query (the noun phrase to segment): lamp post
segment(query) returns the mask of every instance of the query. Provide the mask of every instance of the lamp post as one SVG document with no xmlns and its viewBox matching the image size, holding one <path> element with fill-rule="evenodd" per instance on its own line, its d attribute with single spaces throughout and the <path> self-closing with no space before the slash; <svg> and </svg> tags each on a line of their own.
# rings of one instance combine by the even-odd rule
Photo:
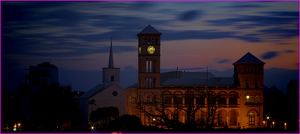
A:
<svg viewBox="0 0 300 134">
<path fill-rule="evenodd" d="M 267 117 L 267 127 L 271 128 L 269 126 L 269 121 L 270 117 L 268 115 Z"/>
<path fill-rule="evenodd" d="M 287 130 L 287 124 L 288 123 L 284 122 L 284 129 Z"/>
</svg>

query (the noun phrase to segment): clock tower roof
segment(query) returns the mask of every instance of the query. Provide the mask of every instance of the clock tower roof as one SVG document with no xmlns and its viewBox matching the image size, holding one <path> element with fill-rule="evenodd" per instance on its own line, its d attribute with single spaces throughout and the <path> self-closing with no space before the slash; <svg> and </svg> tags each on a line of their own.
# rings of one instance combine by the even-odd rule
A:
<svg viewBox="0 0 300 134">
<path fill-rule="evenodd" d="M 260 63 L 264 64 L 264 62 L 263 62 L 249 52 L 248 53 L 244 55 L 244 56 L 234 63 L 234 64 L 237 63 Z"/>
<path fill-rule="evenodd" d="M 139 34 L 160 34 L 162 33 L 158 31 L 149 24 L 147 27 L 142 30 Z"/>
</svg>

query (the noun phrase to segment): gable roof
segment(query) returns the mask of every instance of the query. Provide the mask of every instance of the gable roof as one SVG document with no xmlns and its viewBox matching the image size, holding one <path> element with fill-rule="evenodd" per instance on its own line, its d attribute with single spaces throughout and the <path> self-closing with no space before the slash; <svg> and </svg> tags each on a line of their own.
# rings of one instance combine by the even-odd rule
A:
<svg viewBox="0 0 300 134">
<path fill-rule="evenodd" d="M 149 24 L 147 27 L 142 30 L 139 34 L 144 33 L 156 34 L 160 34 L 162 33 L 158 31 Z"/>
<path fill-rule="evenodd" d="M 79 98 L 81 99 L 86 98 L 90 98 L 98 93 L 99 93 L 105 89 L 105 86 L 103 84 L 99 84 L 97 85 L 91 89 L 81 96 Z"/>
<path fill-rule="evenodd" d="M 263 62 L 249 52 L 246 54 L 241 58 L 237 61 L 234 63 L 265 63 Z"/>
<path fill-rule="evenodd" d="M 93 88 L 86 92 L 86 93 L 79 97 L 79 99 L 88 99 L 105 90 L 115 85 L 116 86 L 117 86 L 122 89 L 125 90 L 117 84 L 112 84 L 105 88 L 106 87 L 102 84 L 99 84 L 97 85 Z"/>
</svg>

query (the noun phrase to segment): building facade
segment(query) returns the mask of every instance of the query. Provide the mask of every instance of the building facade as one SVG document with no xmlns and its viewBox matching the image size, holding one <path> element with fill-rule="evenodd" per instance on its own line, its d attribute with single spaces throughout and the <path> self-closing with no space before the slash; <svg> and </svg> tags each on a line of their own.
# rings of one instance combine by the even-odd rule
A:
<svg viewBox="0 0 300 134">
<path fill-rule="evenodd" d="M 94 87 L 81 96 L 79 98 L 80 102 L 79 107 L 82 113 L 82 117 L 83 117 L 81 122 L 84 124 L 88 124 L 86 123 L 92 124 L 89 120 L 91 112 L 96 110 L 98 108 L 106 107 L 110 107 L 110 106 L 118 108 L 119 112 L 120 116 L 121 115 L 125 114 L 125 100 L 126 102 L 125 94 L 125 90 L 121 87 L 119 86 L 120 80 L 120 68 L 118 68 L 114 67 L 113 54 L 112 46 L 112 42 L 111 41 L 109 58 L 108 67 L 102 68 L 103 72 L 102 75 L 103 81 L 102 79 L 102 84 L 99 84 Z M 94 104 L 89 103 L 94 100 Z"/>
<path fill-rule="evenodd" d="M 245 128 L 257 128 L 262 127 L 263 121 L 263 85 L 264 63 L 250 53 L 248 53 L 234 63 L 234 73 L 233 77 L 216 77 L 212 74 L 208 72 L 187 72 L 177 71 L 162 73 L 160 71 L 160 48 L 161 44 L 160 39 L 161 33 L 149 25 L 138 34 L 138 83 L 126 89 L 126 113 L 140 117 L 144 125 L 153 125 L 159 121 L 176 120 L 184 124 L 188 124 L 192 120 L 199 123 L 208 121 L 206 117 L 210 116 L 210 111 L 214 110 L 214 127 Z"/>
</svg>

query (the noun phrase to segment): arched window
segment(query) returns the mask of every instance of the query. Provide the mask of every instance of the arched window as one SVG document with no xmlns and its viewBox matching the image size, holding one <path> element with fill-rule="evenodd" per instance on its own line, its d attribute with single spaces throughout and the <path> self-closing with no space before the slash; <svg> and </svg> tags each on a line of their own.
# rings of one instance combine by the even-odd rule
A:
<svg viewBox="0 0 300 134">
<path fill-rule="evenodd" d="M 224 110 L 220 110 L 218 113 L 218 125 L 225 125 L 226 120 L 227 116 L 226 111 Z"/>
<path fill-rule="evenodd" d="M 220 92 L 218 95 L 218 104 L 226 104 L 226 96 L 227 96 L 225 92 Z"/>
<path fill-rule="evenodd" d="M 175 91 L 173 95 L 174 99 L 173 97 L 174 103 L 175 104 L 182 104 L 183 100 L 183 94 L 181 92 L 177 91 L 176 92 Z"/>
<path fill-rule="evenodd" d="M 169 92 L 164 92 L 162 96 L 163 98 L 163 104 L 171 104 L 172 103 L 171 100 L 171 93 Z"/>
<path fill-rule="evenodd" d="M 153 95 L 152 102 L 157 102 L 157 100 L 156 95 Z"/>
<path fill-rule="evenodd" d="M 255 88 L 259 88 L 258 85 L 259 80 L 257 78 L 255 81 Z"/>
<path fill-rule="evenodd" d="M 196 95 L 195 93 L 196 103 L 197 104 L 204 105 L 205 101 L 205 95 L 201 93 L 197 93 Z"/>
<path fill-rule="evenodd" d="M 249 85 L 250 80 L 248 79 L 246 79 L 246 88 L 250 88 Z"/>
<path fill-rule="evenodd" d="M 210 104 L 216 104 L 217 98 L 216 93 L 211 91 L 212 92 L 208 92 L 207 96 L 206 94 L 207 99 L 207 103 Z"/>
<path fill-rule="evenodd" d="M 150 95 L 148 95 L 147 98 L 146 102 L 150 102 Z"/>
<path fill-rule="evenodd" d="M 187 92 L 185 94 L 185 104 L 186 106 L 191 105 L 195 104 L 194 103 L 194 93 L 191 91 Z"/>
<path fill-rule="evenodd" d="M 168 109 L 166 111 L 165 109 L 165 114 L 166 114 L 168 119 L 171 120 L 172 120 L 172 111 Z"/>
<path fill-rule="evenodd" d="M 237 100 L 238 94 L 233 92 L 229 94 L 229 104 L 237 104 Z"/>
<path fill-rule="evenodd" d="M 255 114 L 252 112 L 250 112 L 249 115 L 249 125 L 255 125 Z"/>
<path fill-rule="evenodd" d="M 229 125 L 237 125 L 237 112 L 235 110 L 231 110 L 230 114 L 230 118 Z"/>
<path fill-rule="evenodd" d="M 205 115 L 203 111 L 199 110 L 195 113 L 195 119 L 196 123 L 200 124 L 204 124 L 205 120 Z"/>
</svg>

